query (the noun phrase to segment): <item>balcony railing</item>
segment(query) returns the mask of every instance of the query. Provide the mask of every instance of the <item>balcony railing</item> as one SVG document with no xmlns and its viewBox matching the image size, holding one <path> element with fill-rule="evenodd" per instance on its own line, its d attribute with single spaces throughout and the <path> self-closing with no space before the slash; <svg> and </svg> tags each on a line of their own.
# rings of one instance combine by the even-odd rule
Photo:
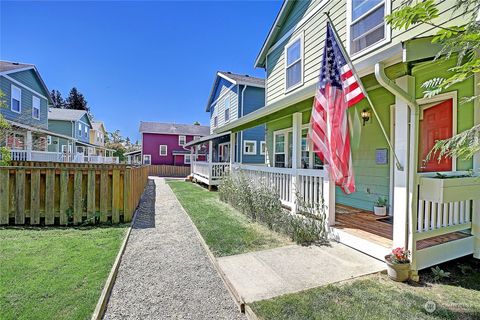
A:
<svg viewBox="0 0 480 320">
<path fill-rule="evenodd" d="M 11 157 L 12 161 L 26 161 L 49 162 L 58 162 L 81 163 L 94 163 L 115 164 L 119 163 L 118 157 L 90 156 L 85 156 L 80 153 L 75 154 L 69 153 L 64 153 L 43 151 L 23 150 L 11 150 Z"/>
</svg>

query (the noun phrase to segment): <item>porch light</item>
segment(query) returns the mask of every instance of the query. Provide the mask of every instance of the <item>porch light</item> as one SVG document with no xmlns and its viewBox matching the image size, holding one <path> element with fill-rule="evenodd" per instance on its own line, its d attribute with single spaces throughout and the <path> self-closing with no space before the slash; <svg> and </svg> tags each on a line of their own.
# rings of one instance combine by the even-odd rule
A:
<svg viewBox="0 0 480 320">
<path fill-rule="evenodd" d="M 363 121 L 363 126 L 365 126 L 365 123 L 368 122 L 371 116 L 371 114 L 369 110 L 365 109 L 363 109 L 361 113 L 361 117 Z"/>
</svg>

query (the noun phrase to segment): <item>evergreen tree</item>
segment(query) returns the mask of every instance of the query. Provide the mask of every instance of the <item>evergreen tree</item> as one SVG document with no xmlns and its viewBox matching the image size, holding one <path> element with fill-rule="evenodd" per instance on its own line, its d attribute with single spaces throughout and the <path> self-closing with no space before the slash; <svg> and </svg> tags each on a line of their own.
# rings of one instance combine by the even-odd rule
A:
<svg viewBox="0 0 480 320">
<path fill-rule="evenodd" d="M 76 87 L 73 87 L 70 92 L 68 97 L 66 100 L 66 109 L 84 110 L 89 112 L 89 108 L 85 99 L 82 93 L 80 93 Z"/>
<path fill-rule="evenodd" d="M 52 101 L 53 99 L 54 107 L 57 108 L 65 108 L 66 103 L 61 94 L 58 90 L 52 90 L 50 94 Z"/>
</svg>

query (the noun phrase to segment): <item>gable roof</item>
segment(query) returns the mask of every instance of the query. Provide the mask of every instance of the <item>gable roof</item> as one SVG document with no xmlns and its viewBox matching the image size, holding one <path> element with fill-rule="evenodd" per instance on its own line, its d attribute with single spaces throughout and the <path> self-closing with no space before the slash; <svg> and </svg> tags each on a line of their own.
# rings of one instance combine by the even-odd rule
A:
<svg viewBox="0 0 480 320">
<path fill-rule="evenodd" d="M 243 75 L 234 73 L 227 71 L 218 71 L 217 73 L 208 99 L 206 108 L 206 112 L 210 112 L 210 107 L 214 100 L 213 100 L 216 90 L 217 86 L 219 85 L 220 79 L 224 79 L 229 82 L 233 85 L 241 85 L 252 86 L 261 88 L 265 88 L 265 80 L 261 78 L 255 77 L 248 75 Z"/>
<path fill-rule="evenodd" d="M 210 130 L 209 126 L 194 125 L 182 124 L 170 123 L 148 122 L 140 121 L 139 133 L 151 133 L 166 134 L 189 135 L 193 135 L 204 136 L 209 134 Z"/>
<path fill-rule="evenodd" d="M 91 127 L 92 125 L 92 121 L 91 123 L 90 117 L 87 111 L 83 110 L 68 109 L 54 108 L 50 108 L 48 114 L 48 118 L 49 120 L 70 121 L 77 121 L 81 119 L 84 115 L 87 115 L 87 118 L 90 124 Z"/>
<path fill-rule="evenodd" d="M 106 132 L 106 128 L 103 122 L 98 120 L 96 121 L 91 121 L 92 127 L 92 129 L 97 130 L 97 131 L 101 129 L 103 126 L 103 131 Z"/>
<path fill-rule="evenodd" d="M 19 72 L 29 70 L 31 69 L 34 70 L 36 75 L 40 81 L 46 93 L 46 97 L 48 100 L 49 104 L 53 105 L 53 101 L 50 96 L 50 92 L 48 88 L 39 73 L 35 65 L 15 62 L 5 61 L 0 61 L 0 75 L 2 75 L 6 76 L 11 73 Z"/>
<path fill-rule="evenodd" d="M 265 61 L 268 50 L 273 45 L 275 40 L 288 16 L 288 15 L 293 7 L 295 1 L 289 0 L 284 0 L 281 7 L 279 12 L 269 32 L 255 61 L 255 67 L 264 68 L 265 66 Z"/>
</svg>

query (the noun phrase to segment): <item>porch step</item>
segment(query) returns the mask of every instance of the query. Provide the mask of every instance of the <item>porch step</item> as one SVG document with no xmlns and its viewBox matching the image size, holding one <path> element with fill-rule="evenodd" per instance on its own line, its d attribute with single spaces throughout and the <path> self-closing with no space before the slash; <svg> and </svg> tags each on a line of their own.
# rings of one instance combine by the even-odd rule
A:
<svg viewBox="0 0 480 320">
<path fill-rule="evenodd" d="M 392 248 L 384 246 L 368 240 L 361 237 L 340 229 L 333 227 L 331 233 L 331 238 L 334 240 L 368 255 L 379 260 L 384 261 L 385 255 L 389 254 Z"/>
</svg>

